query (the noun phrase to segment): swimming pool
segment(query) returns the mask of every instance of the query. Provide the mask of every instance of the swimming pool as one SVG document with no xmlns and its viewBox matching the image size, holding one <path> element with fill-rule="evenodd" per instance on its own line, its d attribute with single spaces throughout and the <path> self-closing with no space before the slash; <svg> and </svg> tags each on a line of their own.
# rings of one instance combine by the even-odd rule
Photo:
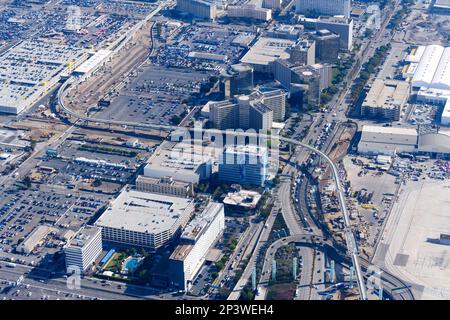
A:
<svg viewBox="0 0 450 320">
<path fill-rule="evenodd" d="M 136 270 L 138 266 L 139 262 L 139 260 L 135 258 L 131 258 L 130 260 L 126 262 L 125 267 L 127 270 L 131 271 L 131 272 Z"/>
</svg>

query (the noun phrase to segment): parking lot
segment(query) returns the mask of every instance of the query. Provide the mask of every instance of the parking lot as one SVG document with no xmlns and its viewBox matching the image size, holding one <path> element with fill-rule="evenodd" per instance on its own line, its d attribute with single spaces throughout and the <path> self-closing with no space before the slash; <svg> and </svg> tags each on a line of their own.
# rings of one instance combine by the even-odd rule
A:
<svg viewBox="0 0 450 320">
<path fill-rule="evenodd" d="M 76 231 L 82 225 L 88 222 L 95 212 L 107 203 L 107 197 L 91 196 L 74 196 L 69 193 L 58 193 L 54 191 L 34 190 L 19 190 L 16 188 L 9 188 L 3 191 L 3 196 L 0 203 L 0 252 L 5 252 L 14 253 L 16 246 L 25 240 L 35 228 L 40 225 L 44 225 L 55 226 L 62 234 L 66 230 Z M 45 253 L 54 252 L 61 247 L 61 235 L 49 237 L 44 246 L 39 247 L 26 259 L 30 262 L 37 263 L 42 257 L 45 248 Z"/>
<path fill-rule="evenodd" d="M 168 69 L 156 66 L 150 66 L 143 69 L 127 86 L 118 96 L 112 99 L 111 105 L 97 113 L 96 117 L 106 119 L 144 122 L 163 125 L 175 124 L 181 118 L 186 115 L 187 107 L 185 103 L 189 101 L 190 97 L 199 93 L 201 84 L 208 80 L 208 75 L 203 72 L 190 72 L 186 70 Z"/>
</svg>

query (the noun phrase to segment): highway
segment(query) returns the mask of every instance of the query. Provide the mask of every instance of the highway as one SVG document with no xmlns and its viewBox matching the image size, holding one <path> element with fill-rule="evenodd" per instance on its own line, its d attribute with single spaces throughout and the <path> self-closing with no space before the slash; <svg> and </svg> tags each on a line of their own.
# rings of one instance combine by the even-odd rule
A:
<svg viewBox="0 0 450 320">
<path fill-rule="evenodd" d="M 330 166 L 338 195 L 339 205 L 344 218 L 345 226 L 345 235 L 348 251 L 351 255 L 353 264 L 355 268 L 360 293 L 363 300 L 367 299 L 366 290 L 359 260 L 359 256 L 358 249 L 354 235 L 351 228 L 349 216 L 345 201 L 345 194 L 340 179 L 338 169 L 331 159 L 324 153 L 305 143 L 292 139 L 280 137 L 280 140 L 295 146 L 299 146 L 317 154 L 321 156 Z M 134 122 L 118 121 L 103 119 L 99 119 L 80 115 L 66 107 L 63 100 L 66 89 L 77 80 L 71 76 L 58 90 L 58 101 L 62 111 L 69 116 L 79 120 L 98 127 L 103 124 L 108 126 L 113 125 L 119 126 L 123 128 L 131 127 L 136 129 L 165 131 L 172 132 L 183 128 L 174 126 L 159 125 Z M 298 218 L 293 209 L 291 199 L 291 185 L 290 180 L 282 182 L 279 193 L 281 202 L 283 208 L 282 212 L 291 234 L 293 235 L 305 233 Z M 351 72 L 353 81 L 359 72 L 363 63 L 372 55 L 375 49 L 374 45 L 367 46 L 360 54 L 362 63 L 356 67 L 358 72 Z M 400 2 L 396 0 L 395 9 L 391 13 L 387 15 L 377 36 L 375 43 L 379 43 L 381 38 L 384 34 L 389 20 L 398 8 Z M 342 105 L 343 100 L 351 88 L 352 81 L 348 81 L 347 87 L 339 97 L 334 106 Z M 199 129 L 203 132 L 207 132 L 213 134 L 224 134 L 224 131 L 211 129 Z M 245 136 L 250 137 L 258 135 L 239 132 L 233 132 L 233 136 Z M 288 165 L 286 171 L 282 173 L 290 174 L 291 170 Z M 299 156 L 305 157 L 305 154 Z"/>
</svg>

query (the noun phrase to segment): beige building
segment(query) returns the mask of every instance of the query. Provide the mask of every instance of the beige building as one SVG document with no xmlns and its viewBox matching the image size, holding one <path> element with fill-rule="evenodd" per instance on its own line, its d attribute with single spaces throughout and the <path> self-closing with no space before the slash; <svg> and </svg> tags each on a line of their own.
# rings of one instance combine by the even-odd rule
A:
<svg viewBox="0 0 450 320">
<path fill-rule="evenodd" d="M 142 176 L 138 176 L 136 180 L 136 190 L 142 192 L 155 193 L 164 195 L 168 195 L 186 198 L 193 195 L 193 185 L 192 183 L 177 181 L 173 179 L 173 177 L 154 178 Z"/>
<path fill-rule="evenodd" d="M 371 88 L 364 101 L 361 108 L 361 115 L 364 117 L 380 119 L 391 121 L 399 121 L 402 108 L 407 101 L 409 96 L 410 88 L 409 84 L 407 82 L 399 81 L 385 81 L 377 78 L 372 85 Z"/>
</svg>

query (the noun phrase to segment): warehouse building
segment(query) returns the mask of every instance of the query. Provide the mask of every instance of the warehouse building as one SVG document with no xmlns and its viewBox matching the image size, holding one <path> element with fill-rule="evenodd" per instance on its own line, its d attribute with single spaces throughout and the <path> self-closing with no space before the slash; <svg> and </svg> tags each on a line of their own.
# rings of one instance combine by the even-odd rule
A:
<svg viewBox="0 0 450 320">
<path fill-rule="evenodd" d="M 194 200 L 185 198 L 128 190 L 121 193 L 95 223 L 95 226 L 102 227 L 102 237 L 103 241 L 132 246 L 139 246 L 147 248 L 152 251 L 154 251 L 169 243 L 180 234 L 181 230 L 186 226 L 194 211 Z"/>
<path fill-rule="evenodd" d="M 387 127 L 381 126 L 364 125 L 361 131 L 362 133 L 360 141 L 358 145 L 358 152 L 362 154 L 376 155 L 380 154 L 389 155 L 394 155 L 403 152 L 412 153 L 417 147 L 417 130 L 413 128 Z"/>
<path fill-rule="evenodd" d="M 450 158 L 450 132 L 437 128 L 433 130 L 418 130 L 414 128 L 374 126 L 370 125 L 363 125 L 361 132 L 361 138 L 358 145 L 358 152 L 362 154 L 371 155 L 387 155 L 392 156 L 399 153 L 406 153 L 424 155 L 439 158 Z"/>
<path fill-rule="evenodd" d="M 81 228 L 68 244 L 64 248 L 66 268 L 69 273 L 74 271 L 78 268 L 82 272 L 86 272 L 100 255 L 102 251 L 102 243 L 101 228 L 93 226 L 86 226 Z"/>
<path fill-rule="evenodd" d="M 171 279 L 173 285 L 182 290 L 188 290 L 206 260 L 207 253 L 222 233 L 225 227 L 224 206 L 218 203 L 210 203 L 201 213 L 197 214 L 194 218 L 186 227 L 180 237 L 180 243 L 175 249 L 171 255 L 169 261 L 169 272 Z"/>
<path fill-rule="evenodd" d="M 443 112 L 441 118 L 441 124 L 446 125 L 450 125 L 450 119 L 448 115 L 450 112 L 450 103 L 447 102 L 450 100 L 450 47 L 443 47 L 439 45 L 431 45 L 427 46 L 421 46 L 412 49 L 411 53 L 407 56 L 405 60 L 409 65 L 403 69 L 403 76 L 406 80 L 411 82 L 412 87 L 417 96 L 418 101 L 435 104 L 443 107 Z"/>
</svg>

